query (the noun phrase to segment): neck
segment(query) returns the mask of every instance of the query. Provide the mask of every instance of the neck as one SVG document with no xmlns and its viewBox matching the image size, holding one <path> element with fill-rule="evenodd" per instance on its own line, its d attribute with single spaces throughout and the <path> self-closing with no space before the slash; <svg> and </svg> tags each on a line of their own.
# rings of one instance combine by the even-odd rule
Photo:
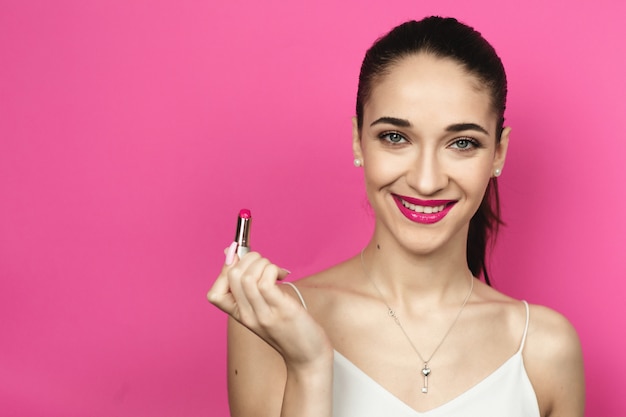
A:
<svg viewBox="0 0 626 417">
<path fill-rule="evenodd" d="M 375 236 L 363 252 L 363 258 L 366 277 L 375 283 L 387 302 L 397 307 L 410 304 L 418 296 L 424 309 L 450 302 L 456 304 L 458 300 L 467 290 L 471 273 L 468 268 L 465 251 L 465 241 L 428 253 L 413 253 L 393 245 L 378 241 Z"/>
</svg>

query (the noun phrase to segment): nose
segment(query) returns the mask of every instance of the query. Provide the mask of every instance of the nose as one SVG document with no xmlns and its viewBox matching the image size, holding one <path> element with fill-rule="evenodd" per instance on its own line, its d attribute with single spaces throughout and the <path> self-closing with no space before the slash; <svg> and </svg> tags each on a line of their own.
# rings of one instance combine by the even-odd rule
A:
<svg viewBox="0 0 626 417">
<path fill-rule="evenodd" d="M 434 195 L 445 188 L 447 186 L 449 179 L 446 173 L 443 165 L 439 159 L 436 150 L 420 149 L 415 155 L 408 169 L 407 176 L 408 185 L 417 191 L 419 195 L 426 196 Z"/>
</svg>

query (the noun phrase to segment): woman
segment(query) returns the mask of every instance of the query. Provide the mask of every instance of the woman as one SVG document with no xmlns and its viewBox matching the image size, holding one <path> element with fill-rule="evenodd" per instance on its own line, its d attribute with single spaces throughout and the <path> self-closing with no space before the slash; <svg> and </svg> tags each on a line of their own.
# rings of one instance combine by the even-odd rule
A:
<svg viewBox="0 0 626 417">
<path fill-rule="evenodd" d="M 531 306 L 502 294 L 490 287 L 485 262 L 486 245 L 500 223 L 496 179 L 502 173 L 511 129 L 503 126 L 506 97 L 506 77 L 499 57 L 479 33 L 453 19 L 431 18 L 399 25 L 369 49 L 362 64 L 357 97 L 357 114 L 353 122 L 354 165 L 363 168 L 368 198 L 376 218 L 372 239 L 358 256 L 296 283 L 295 287 L 274 284 L 288 273 L 255 252 L 237 258 L 234 245 L 227 249 L 225 266 L 207 297 L 229 315 L 229 393 L 232 416 L 510 416 L 583 416 L 584 388 L 581 354 L 577 335 L 565 318 L 542 306 Z"/>
</svg>

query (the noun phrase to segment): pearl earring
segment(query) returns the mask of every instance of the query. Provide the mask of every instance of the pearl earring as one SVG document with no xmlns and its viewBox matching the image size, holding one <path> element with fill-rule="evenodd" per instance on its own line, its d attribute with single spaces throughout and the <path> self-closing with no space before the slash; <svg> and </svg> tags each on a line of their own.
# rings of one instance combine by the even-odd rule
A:
<svg viewBox="0 0 626 417">
<path fill-rule="evenodd" d="M 494 172 L 494 176 L 497 177 L 499 177 L 501 175 L 502 171 L 500 168 L 496 168 Z"/>
<path fill-rule="evenodd" d="M 353 162 L 355 167 L 360 167 L 362 165 L 362 161 L 360 159 L 356 158 L 355 158 Z"/>
</svg>

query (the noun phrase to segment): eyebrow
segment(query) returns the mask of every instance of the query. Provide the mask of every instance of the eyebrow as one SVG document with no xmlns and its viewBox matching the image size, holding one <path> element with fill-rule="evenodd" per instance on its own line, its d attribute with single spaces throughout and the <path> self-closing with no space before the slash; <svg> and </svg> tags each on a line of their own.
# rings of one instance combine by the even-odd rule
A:
<svg viewBox="0 0 626 417">
<path fill-rule="evenodd" d="M 486 129 L 479 125 L 474 123 L 461 123 L 457 124 L 453 124 L 446 127 L 446 131 L 451 132 L 460 132 L 469 130 L 474 131 L 476 131 L 489 135 L 489 133 Z"/>
<path fill-rule="evenodd" d="M 479 125 L 474 123 L 458 123 L 447 126 L 445 130 L 449 132 L 475 131 L 483 133 L 489 136 L 489 132 L 486 129 Z M 370 124 L 370 127 L 379 124 L 388 124 L 393 125 L 399 127 L 413 127 L 409 120 L 392 117 L 381 117 Z"/>
<path fill-rule="evenodd" d="M 389 124 L 400 127 L 411 127 L 412 125 L 409 120 L 392 117 L 381 117 L 370 124 L 370 128 L 371 127 L 378 124 Z"/>
</svg>

